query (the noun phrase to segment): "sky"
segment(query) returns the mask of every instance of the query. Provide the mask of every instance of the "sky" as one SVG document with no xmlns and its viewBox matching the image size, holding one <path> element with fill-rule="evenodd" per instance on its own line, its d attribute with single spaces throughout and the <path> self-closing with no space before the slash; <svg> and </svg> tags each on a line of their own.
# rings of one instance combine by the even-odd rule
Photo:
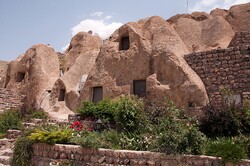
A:
<svg viewBox="0 0 250 166">
<path fill-rule="evenodd" d="M 67 47 L 72 37 L 78 32 L 91 30 L 102 38 L 104 39 L 111 35 L 117 28 L 126 23 L 140 20 L 140 19 L 156 15 L 166 19 L 177 14 L 186 13 L 191 13 L 194 11 L 204 11 L 209 13 L 212 9 L 219 8 L 229 9 L 232 5 L 250 2 L 250 0 L 159 0 L 155 1 L 151 0 L 128 0 L 124 1 L 120 0 L 0 0 L 0 60 L 10 61 L 13 60 L 23 53 L 32 46 L 39 43 L 50 44 L 56 51 L 63 52 Z"/>
</svg>

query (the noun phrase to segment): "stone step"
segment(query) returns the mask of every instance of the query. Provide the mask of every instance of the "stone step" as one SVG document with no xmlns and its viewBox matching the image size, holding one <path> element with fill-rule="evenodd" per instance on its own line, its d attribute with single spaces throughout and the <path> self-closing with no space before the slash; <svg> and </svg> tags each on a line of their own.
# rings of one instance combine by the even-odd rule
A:
<svg viewBox="0 0 250 166">
<path fill-rule="evenodd" d="M 8 148 L 9 149 L 1 150 L 0 152 L 0 156 L 12 156 L 13 154 L 13 153 L 12 149 Z"/>
<path fill-rule="evenodd" d="M 11 157 L 9 156 L 0 156 L 0 164 L 9 165 L 10 165 L 10 163 Z"/>
<path fill-rule="evenodd" d="M 20 135 L 21 137 L 22 131 L 21 130 L 8 130 L 7 133 L 7 138 L 10 139 L 17 139 Z"/>
<path fill-rule="evenodd" d="M 15 139 L 11 139 L 3 138 L 4 139 L 0 139 L 0 150 L 4 150 L 5 149 L 10 148 L 14 145 Z"/>
</svg>

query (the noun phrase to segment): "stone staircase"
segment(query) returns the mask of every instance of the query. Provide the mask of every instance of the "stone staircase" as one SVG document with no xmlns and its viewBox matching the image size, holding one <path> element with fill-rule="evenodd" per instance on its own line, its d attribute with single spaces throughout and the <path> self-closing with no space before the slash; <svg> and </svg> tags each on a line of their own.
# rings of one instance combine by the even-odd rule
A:
<svg viewBox="0 0 250 166">
<path fill-rule="evenodd" d="M 0 139 L 0 166 L 3 166 L 10 165 L 11 157 L 13 154 L 12 148 L 14 144 L 15 140 L 16 139 L 2 138 L 4 139 Z"/>
<path fill-rule="evenodd" d="M 0 88 L 0 111 L 7 110 L 11 109 L 20 110 L 23 104 L 22 101 L 22 96 L 19 96 L 10 90 L 4 88 Z"/>
<path fill-rule="evenodd" d="M 16 140 L 22 133 L 22 131 L 18 130 L 8 130 L 5 138 L 0 139 L 0 166 L 10 166 L 11 159 L 13 154 L 13 150 L 14 144 Z M 30 121 L 24 122 L 23 125 L 26 129 L 30 129 L 33 128 L 38 125 L 42 125 L 43 123 L 52 124 L 50 125 L 63 124 L 67 122 L 63 122 L 58 123 L 57 121 L 51 120 L 47 120 L 37 119 L 33 119 Z"/>
</svg>

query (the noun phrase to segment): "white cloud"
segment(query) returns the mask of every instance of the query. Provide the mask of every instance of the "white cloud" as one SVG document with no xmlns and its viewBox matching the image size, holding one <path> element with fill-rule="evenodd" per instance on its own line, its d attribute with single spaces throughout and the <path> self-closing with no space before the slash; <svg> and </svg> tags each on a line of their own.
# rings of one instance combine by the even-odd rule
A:
<svg viewBox="0 0 250 166">
<path fill-rule="evenodd" d="M 102 39 L 106 39 L 107 38 L 118 28 L 123 24 L 119 22 L 116 22 L 108 23 L 103 20 L 87 19 L 86 19 L 82 21 L 77 25 L 75 26 L 71 29 L 72 33 L 72 37 L 73 36 L 79 32 L 82 31 L 88 32 L 90 29 L 93 33 L 97 33 Z"/>
<path fill-rule="evenodd" d="M 110 19 L 113 17 L 109 15 L 110 16 L 106 16 L 105 19 L 109 20 Z"/>
<path fill-rule="evenodd" d="M 60 49 L 63 51 L 65 51 L 69 46 L 69 44 L 66 45 Z"/>
<path fill-rule="evenodd" d="M 224 8 L 228 9 L 229 8 L 233 5 L 246 3 L 250 2 L 250 0 L 226 0 L 225 3 Z"/>
<path fill-rule="evenodd" d="M 202 0 L 200 1 L 196 3 L 195 3 L 193 7 L 192 6 L 190 10 L 191 12 L 196 11 L 202 11 L 209 12 L 214 9 L 217 8 L 229 9 L 232 5 L 240 4 L 250 2 L 250 0 Z"/>
<path fill-rule="evenodd" d="M 78 24 L 72 28 L 71 27 L 71 32 L 72 36 L 76 35 L 77 33 L 82 31 L 87 32 L 91 30 L 93 33 L 94 34 L 98 34 L 102 39 L 106 39 L 117 29 L 124 24 L 120 23 L 121 22 L 112 22 L 110 23 L 107 21 L 114 17 L 110 15 L 105 16 L 103 12 L 99 11 L 100 12 L 97 12 L 90 14 L 90 16 L 99 17 L 98 19 L 87 19 L 83 20 Z M 68 44 L 61 48 L 62 51 L 64 51 L 68 48 L 69 44 Z"/>
<path fill-rule="evenodd" d="M 95 12 L 89 15 L 94 16 L 101 17 L 104 13 L 100 11 L 99 12 Z"/>
</svg>

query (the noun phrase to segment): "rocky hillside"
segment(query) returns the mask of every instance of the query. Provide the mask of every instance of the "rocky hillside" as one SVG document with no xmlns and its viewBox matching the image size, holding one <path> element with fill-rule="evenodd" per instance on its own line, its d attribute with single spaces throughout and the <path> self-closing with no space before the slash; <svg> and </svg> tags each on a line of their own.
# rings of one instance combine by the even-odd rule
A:
<svg viewBox="0 0 250 166">
<path fill-rule="evenodd" d="M 238 5 L 232 7 L 228 10 L 220 9 L 215 9 L 209 13 L 201 12 L 196 12 L 189 14 L 179 14 L 166 20 L 158 16 L 154 16 L 134 22 L 130 22 L 124 25 L 115 31 L 110 38 L 102 42 L 98 36 L 85 32 L 80 32 L 73 37 L 67 50 L 63 53 L 59 53 L 49 46 L 41 44 L 34 45 L 15 60 L 9 63 L 8 69 L 0 73 L 0 87 L 10 89 L 20 95 L 26 94 L 25 103 L 27 108 L 42 108 L 48 112 L 55 118 L 66 118 L 68 114 L 75 110 L 82 101 L 92 101 L 104 98 L 114 98 L 122 94 L 134 94 L 138 93 L 148 99 L 161 100 L 165 98 L 169 98 L 175 102 L 179 107 L 203 107 L 208 101 L 207 88 L 200 77 L 191 67 L 184 58 L 184 55 L 196 52 L 206 51 L 214 49 L 224 49 L 228 47 L 236 32 L 250 31 L 250 3 Z M 241 50 L 240 54 L 248 54 L 248 50 Z M 246 65 L 247 70 L 249 65 Z"/>
</svg>

